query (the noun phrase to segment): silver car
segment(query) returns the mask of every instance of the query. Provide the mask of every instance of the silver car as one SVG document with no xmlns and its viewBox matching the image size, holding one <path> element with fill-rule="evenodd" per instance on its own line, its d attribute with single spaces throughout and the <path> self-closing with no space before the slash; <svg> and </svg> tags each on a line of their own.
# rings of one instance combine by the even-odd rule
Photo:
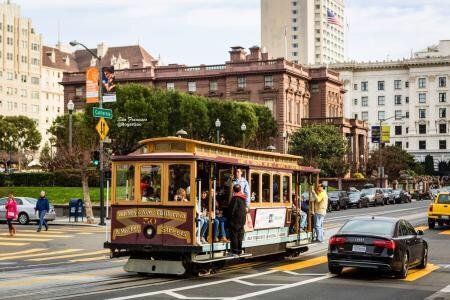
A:
<svg viewBox="0 0 450 300">
<path fill-rule="evenodd" d="M 35 212 L 35 207 L 38 199 L 27 197 L 15 197 L 17 203 L 18 211 L 18 222 L 23 225 L 27 224 L 31 221 L 39 221 L 39 216 L 37 212 Z M 0 198 L 0 221 L 6 221 L 6 212 L 5 205 L 8 198 Z M 45 216 L 45 220 L 50 221 L 55 221 L 56 215 L 53 205 L 50 205 L 50 210 Z"/>
</svg>

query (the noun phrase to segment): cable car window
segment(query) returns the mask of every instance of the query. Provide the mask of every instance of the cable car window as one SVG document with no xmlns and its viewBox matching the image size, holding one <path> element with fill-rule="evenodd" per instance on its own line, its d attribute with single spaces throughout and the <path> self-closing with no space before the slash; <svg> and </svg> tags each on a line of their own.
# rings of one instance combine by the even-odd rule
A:
<svg viewBox="0 0 450 300">
<path fill-rule="evenodd" d="M 283 176 L 283 202 L 287 203 L 291 202 L 291 198 L 290 196 L 291 194 L 290 189 L 291 191 L 290 184 L 290 177 L 288 176 Z"/>
<path fill-rule="evenodd" d="M 161 165 L 147 165 L 141 167 L 140 182 L 141 202 L 161 202 Z"/>
<path fill-rule="evenodd" d="M 270 175 L 268 174 L 262 174 L 262 201 L 265 202 L 270 202 Z"/>
<path fill-rule="evenodd" d="M 124 164 L 116 166 L 116 184 L 115 197 L 117 201 L 134 201 L 134 172 L 135 168 L 134 165 Z"/>
<path fill-rule="evenodd" d="M 191 170 L 191 166 L 187 164 L 174 164 L 169 166 L 169 183 L 168 200 L 170 201 L 185 202 L 189 202 L 190 196 L 190 186 Z"/>
<path fill-rule="evenodd" d="M 254 203 L 259 202 L 260 198 L 260 174 L 256 173 L 252 173 L 251 176 L 251 184 L 250 188 L 251 192 L 251 202 Z"/>
<path fill-rule="evenodd" d="M 273 177 L 273 202 L 280 202 L 281 200 L 280 194 L 281 184 L 281 176 L 277 174 L 274 174 Z"/>
</svg>

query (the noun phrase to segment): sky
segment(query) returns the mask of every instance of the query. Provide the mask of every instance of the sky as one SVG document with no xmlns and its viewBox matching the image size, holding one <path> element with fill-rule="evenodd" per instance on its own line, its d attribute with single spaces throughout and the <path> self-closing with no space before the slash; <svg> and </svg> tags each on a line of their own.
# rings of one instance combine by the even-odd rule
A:
<svg viewBox="0 0 450 300">
<path fill-rule="evenodd" d="M 77 40 L 92 48 L 102 41 L 109 46 L 116 46 L 140 44 L 156 58 L 160 57 L 164 63 L 180 63 L 188 65 L 209 64 L 221 64 L 229 59 L 229 47 L 238 45 L 246 48 L 260 44 L 260 0 L 83 0 L 73 1 L 51 0 L 11 0 L 21 6 L 23 16 L 31 18 L 37 32 L 42 34 L 45 45 L 54 45 L 58 40 L 58 33 L 60 31 L 61 41 L 67 43 L 72 40 Z M 412 51 L 416 51 L 437 43 L 443 39 L 450 39 L 450 0 L 344 0 L 348 29 L 346 40 L 346 56 L 348 60 L 369 61 L 409 57 Z"/>
</svg>

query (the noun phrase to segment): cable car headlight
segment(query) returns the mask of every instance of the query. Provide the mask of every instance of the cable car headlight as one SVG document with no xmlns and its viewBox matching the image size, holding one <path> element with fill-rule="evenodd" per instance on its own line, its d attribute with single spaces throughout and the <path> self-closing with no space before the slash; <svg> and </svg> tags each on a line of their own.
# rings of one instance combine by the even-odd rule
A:
<svg viewBox="0 0 450 300">
<path fill-rule="evenodd" d="M 145 237 L 149 239 L 153 238 L 156 234 L 156 230 L 155 229 L 152 225 L 147 225 L 149 226 L 144 227 L 143 233 Z"/>
</svg>

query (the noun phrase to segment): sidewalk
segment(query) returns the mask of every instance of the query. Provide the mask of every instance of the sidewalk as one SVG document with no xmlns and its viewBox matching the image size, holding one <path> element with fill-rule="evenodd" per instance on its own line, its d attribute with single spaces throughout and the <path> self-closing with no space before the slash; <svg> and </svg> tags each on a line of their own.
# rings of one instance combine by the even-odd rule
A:
<svg viewBox="0 0 450 300">
<path fill-rule="evenodd" d="M 53 221 L 49 222 L 49 225 L 60 226 L 80 226 L 95 227 L 102 228 L 106 227 L 104 226 L 99 225 L 100 219 L 98 218 L 94 218 L 94 222 L 93 224 L 89 224 L 85 221 L 88 219 L 84 218 L 81 222 L 82 218 L 78 218 L 78 223 L 77 221 L 76 223 L 74 218 L 70 218 L 70 223 L 68 217 L 58 217 Z M 106 226 L 110 227 L 111 221 L 112 220 L 106 219 L 105 220 Z"/>
</svg>

